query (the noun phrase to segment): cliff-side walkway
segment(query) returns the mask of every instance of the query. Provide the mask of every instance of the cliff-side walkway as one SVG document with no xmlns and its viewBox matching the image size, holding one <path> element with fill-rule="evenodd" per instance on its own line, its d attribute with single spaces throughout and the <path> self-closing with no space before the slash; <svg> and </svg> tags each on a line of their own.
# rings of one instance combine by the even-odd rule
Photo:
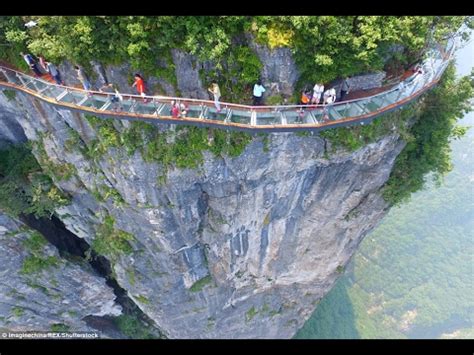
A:
<svg viewBox="0 0 474 355">
<path fill-rule="evenodd" d="M 439 46 L 430 50 L 421 65 L 422 74 L 416 73 L 384 91 L 374 95 L 338 102 L 328 105 L 302 105 L 252 106 L 221 102 L 222 111 L 217 112 L 213 101 L 161 96 L 148 96 L 144 98 L 138 95 L 122 94 L 120 102 L 114 102 L 115 93 L 106 93 L 98 91 L 86 91 L 73 87 L 58 85 L 41 78 L 36 78 L 4 66 L 0 66 L 0 87 L 18 90 L 55 106 L 97 116 L 171 124 L 184 124 L 256 132 L 318 131 L 335 127 L 369 123 L 379 115 L 402 107 L 436 85 L 450 60 L 455 48 L 454 42 L 447 51 Z M 185 117 L 178 118 L 171 115 L 172 102 L 184 103 L 188 108 Z"/>
</svg>

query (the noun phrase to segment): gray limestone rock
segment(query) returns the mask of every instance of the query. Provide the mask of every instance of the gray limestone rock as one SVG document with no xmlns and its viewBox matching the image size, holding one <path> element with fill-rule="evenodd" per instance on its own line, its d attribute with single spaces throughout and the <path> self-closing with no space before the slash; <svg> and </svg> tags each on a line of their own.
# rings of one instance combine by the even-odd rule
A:
<svg viewBox="0 0 474 355">
<path fill-rule="evenodd" d="M 111 148 L 95 162 L 88 160 L 78 149 L 66 150 L 65 145 L 69 128 L 78 132 L 84 145 L 98 136 L 95 130 L 80 114 L 56 108 L 18 93 L 19 104 L 13 114 L 30 140 L 38 140 L 38 132 L 48 132 L 44 137 L 45 150 L 53 162 L 75 164 L 78 173 L 69 181 L 57 181 L 59 187 L 73 196 L 72 204 L 57 211 L 67 228 L 91 244 L 106 215 L 114 216 L 114 228 L 132 234 L 132 253 L 119 255 L 113 263 L 117 281 L 142 310 L 171 338 L 291 338 L 314 310 L 318 301 L 330 290 L 339 275 L 338 270 L 346 265 L 364 236 L 382 219 L 388 207 L 378 191 L 388 178 L 397 156 L 405 144 L 396 132 L 352 152 L 342 151 L 326 154 L 330 144 L 317 135 L 305 137 L 286 133 L 269 135 L 268 152 L 264 151 L 261 137 L 255 137 L 240 156 L 217 158 L 206 151 L 203 166 L 196 170 L 171 168 L 168 172 L 166 184 L 157 184 L 158 177 L 164 172 L 160 164 L 145 162 L 138 151 L 130 157 L 124 148 Z M 110 198 L 103 202 L 96 200 L 91 191 L 104 184 L 119 192 L 126 203 L 118 205 Z M 114 125 L 120 132 L 127 125 L 117 120 Z M 5 98 L 0 97 L 0 108 L 6 105 Z"/>
<path fill-rule="evenodd" d="M 298 70 L 290 48 L 283 48 L 285 47 L 271 49 L 266 46 L 256 43 L 254 39 L 249 35 L 248 38 L 250 48 L 256 52 L 260 59 L 263 65 L 261 76 L 264 86 L 268 89 L 265 93 L 265 97 L 277 94 L 281 94 L 286 98 L 290 97 L 293 93 L 295 85 L 300 75 Z"/>
<path fill-rule="evenodd" d="M 16 91 L 3 89 L 0 92 L 3 97 L 4 105 L 0 106 L 0 149 L 5 147 L 10 144 L 14 144 L 26 142 L 27 138 L 24 132 L 22 127 L 15 118 L 15 114 L 11 111 L 17 111 L 14 109 L 16 102 Z"/>
<path fill-rule="evenodd" d="M 96 275 L 87 263 L 75 263 L 61 258 L 56 248 L 52 246 L 38 233 L 31 230 L 20 222 L 13 219 L 0 212 L 0 257 L 2 264 L 0 271 L 0 330 L 5 331 L 49 331 L 57 329 L 76 331 L 97 332 L 94 328 L 89 327 L 82 318 L 89 316 L 119 316 L 122 312 L 122 308 L 115 301 L 115 296 L 112 289 L 107 286 L 104 279 Z M 39 266 L 45 262 L 51 265 L 43 268 Z"/>
</svg>

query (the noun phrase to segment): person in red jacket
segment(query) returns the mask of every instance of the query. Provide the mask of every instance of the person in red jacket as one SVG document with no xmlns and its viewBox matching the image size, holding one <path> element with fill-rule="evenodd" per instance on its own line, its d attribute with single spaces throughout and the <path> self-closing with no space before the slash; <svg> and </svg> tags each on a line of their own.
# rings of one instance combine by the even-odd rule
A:
<svg viewBox="0 0 474 355">
<path fill-rule="evenodd" d="M 146 92 L 145 84 L 144 80 L 140 74 L 136 73 L 134 76 L 135 80 L 134 84 L 131 86 L 134 87 L 136 86 L 136 88 L 140 96 L 144 97 L 144 101 L 146 104 L 147 100 L 145 97 L 146 95 L 145 91 Z"/>
<path fill-rule="evenodd" d="M 171 100 L 171 107 L 170 112 L 172 117 L 174 118 L 178 118 L 179 116 L 179 104 L 177 103 L 173 100 L 172 102 Z"/>
</svg>

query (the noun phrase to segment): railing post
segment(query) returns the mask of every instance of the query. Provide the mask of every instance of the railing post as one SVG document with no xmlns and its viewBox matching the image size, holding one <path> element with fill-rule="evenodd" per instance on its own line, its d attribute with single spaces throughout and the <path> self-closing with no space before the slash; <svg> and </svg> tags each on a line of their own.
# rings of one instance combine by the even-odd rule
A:
<svg viewBox="0 0 474 355">
<path fill-rule="evenodd" d="M 250 122 L 252 126 L 256 126 L 257 112 L 254 110 L 252 110 L 251 113 L 251 120 Z"/>
<path fill-rule="evenodd" d="M 232 110 L 231 109 L 227 109 L 227 113 L 226 117 L 224 121 L 225 123 L 229 123 L 231 119 L 232 114 Z"/>
<path fill-rule="evenodd" d="M 131 103 L 129 110 L 130 113 L 134 113 L 134 107 L 136 106 L 137 102 L 138 101 L 134 99 L 130 100 L 132 101 L 132 105 Z"/>
</svg>

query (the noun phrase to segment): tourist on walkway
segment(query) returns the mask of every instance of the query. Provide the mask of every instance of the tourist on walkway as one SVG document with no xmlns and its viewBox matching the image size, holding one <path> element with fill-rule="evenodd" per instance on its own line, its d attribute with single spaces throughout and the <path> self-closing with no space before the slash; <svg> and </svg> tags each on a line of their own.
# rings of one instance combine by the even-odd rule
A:
<svg viewBox="0 0 474 355">
<path fill-rule="evenodd" d="M 44 73 L 48 73 L 46 62 L 45 58 L 41 55 L 39 55 L 39 62 L 40 68 Z"/>
<path fill-rule="evenodd" d="M 88 91 L 91 90 L 92 86 L 83 69 L 80 67 L 76 65 L 74 67 L 76 71 L 78 80 L 80 81 L 83 86 L 84 90 Z M 92 94 L 88 93 L 89 96 Z"/>
<path fill-rule="evenodd" d="M 209 92 L 212 93 L 214 99 L 214 103 L 218 113 L 219 112 L 221 111 L 219 100 L 221 96 L 220 88 L 219 88 L 218 84 L 214 81 L 208 89 Z"/>
<path fill-rule="evenodd" d="M 122 100 L 123 102 L 123 97 L 120 93 L 118 89 L 117 85 L 111 83 L 103 85 L 99 90 L 100 92 L 113 93 L 115 94 L 113 95 L 108 95 L 109 98 L 111 102 L 111 107 L 113 111 L 123 111 Z"/>
<path fill-rule="evenodd" d="M 344 79 L 342 84 L 341 89 L 340 101 L 343 101 L 345 96 L 347 95 L 350 89 L 349 83 L 348 82 L 348 78 Z"/>
<path fill-rule="evenodd" d="M 325 106 L 326 105 L 331 104 L 335 102 L 336 100 L 336 92 L 334 88 L 332 88 L 325 91 L 323 97 Z"/>
<path fill-rule="evenodd" d="M 33 72 L 36 77 L 40 77 L 43 75 L 38 67 L 37 61 L 35 59 L 30 53 L 26 54 L 22 52 L 20 53 L 29 67 Z"/>
<path fill-rule="evenodd" d="M 179 104 L 180 112 L 180 116 L 181 118 L 185 118 L 189 110 L 189 108 L 185 103 L 181 103 Z"/>
<path fill-rule="evenodd" d="M 414 69 L 414 73 L 412 81 L 413 80 L 417 81 L 423 76 L 424 72 L 422 67 L 419 63 Z"/>
<path fill-rule="evenodd" d="M 304 90 L 301 97 L 300 104 L 305 105 L 309 105 L 311 101 L 311 92 L 308 90 Z"/>
<path fill-rule="evenodd" d="M 319 104 L 321 100 L 322 95 L 324 91 L 324 86 L 325 85 L 316 83 L 313 88 L 313 95 L 311 101 L 312 104 Z"/>
<path fill-rule="evenodd" d="M 173 118 L 178 118 L 180 112 L 179 105 L 176 101 L 172 100 L 171 102 L 171 106 L 170 113 Z"/>
<path fill-rule="evenodd" d="M 61 78 L 60 73 L 56 66 L 50 62 L 46 61 L 45 64 L 46 71 L 48 72 L 58 85 L 63 85 Z"/>
<path fill-rule="evenodd" d="M 132 86 L 132 87 L 136 87 L 138 94 L 144 98 L 144 102 L 147 103 L 148 101 L 146 98 L 146 87 L 145 82 L 143 78 L 140 74 L 136 73 L 134 76 L 135 80 Z"/>
<path fill-rule="evenodd" d="M 258 80 L 253 89 L 253 104 L 254 106 L 262 104 L 263 94 L 265 91 L 265 89 L 263 85 L 262 84 L 261 80 Z"/>
</svg>

